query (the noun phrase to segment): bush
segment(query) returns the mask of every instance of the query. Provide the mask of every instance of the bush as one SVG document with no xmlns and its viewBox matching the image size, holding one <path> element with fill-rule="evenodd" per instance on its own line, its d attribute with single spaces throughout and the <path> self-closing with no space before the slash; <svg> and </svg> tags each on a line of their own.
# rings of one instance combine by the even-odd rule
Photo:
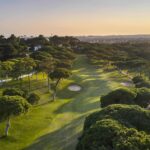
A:
<svg viewBox="0 0 150 150">
<path fill-rule="evenodd" d="M 117 121 L 112 119 L 104 119 L 102 120 L 97 122 L 85 132 L 83 134 L 77 146 L 77 150 L 145 150 L 147 149 L 148 150 L 150 146 L 150 136 L 143 132 L 140 132 L 135 129 L 129 129 L 127 128 Z"/>
<path fill-rule="evenodd" d="M 79 142 L 77 146 L 77 150 L 139 150 L 143 149 L 144 150 L 149 149 L 150 145 L 150 126 L 149 128 L 150 120 L 150 111 L 144 109 L 138 106 L 132 105 L 111 105 L 109 106 L 104 108 L 100 111 L 92 114 L 86 118 L 84 125 L 84 130 L 83 135 L 79 138 Z"/>
<path fill-rule="evenodd" d="M 105 107 L 112 104 L 119 104 L 138 105 L 142 107 L 143 107 L 147 108 L 150 103 L 150 89 L 146 88 L 138 88 L 140 89 L 135 89 L 131 90 L 130 88 L 130 90 L 124 89 L 119 89 L 109 93 L 106 95 L 101 97 L 101 107 Z"/>
<path fill-rule="evenodd" d="M 140 76 L 137 76 L 132 79 L 132 80 L 136 87 L 136 88 L 140 88 L 145 87 L 146 88 L 150 88 L 150 81 L 145 80 L 144 78 Z"/>
<path fill-rule="evenodd" d="M 3 96 L 7 95 L 10 96 L 17 96 L 26 97 L 26 93 L 22 90 L 17 88 L 8 88 L 3 91 Z"/>
<path fill-rule="evenodd" d="M 144 81 L 142 82 L 141 82 L 135 85 L 137 87 L 135 88 L 140 88 L 145 87 L 146 88 L 150 88 L 150 82 L 148 81 Z"/>
<path fill-rule="evenodd" d="M 0 121 L 2 121 L 9 117 L 14 116 L 21 115 L 19 114 L 24 113 L 29 109 L 30 105 L 23 97 L 19 96 L 3 96 L 1 97 L 0 98 Z"/>
<path fill-rule="evenodd" d="M 142 107 L 147 107 L 150 103 L 150 89 L 146 88 L 139 88 L 141 89 L 137 89 L 137 95 L 134 101 L 136 101 L 134 102 Z"/>
<path fill-rule="evenodd" d="M 118 89 L 116 90 L 111 92 L 106 95 L 101 97 L 101 107 L 105 107 L 112 104 L 135 104 L 134 101 L 134 100 L 136 96 L 136 92 L 134 90 L 126 89 Z"/>
<path fill-rule="evenodd" d="M 150 111 L 140 107 L 136 105 L 125 105 L 117 104 L 115 105 L 111 105 L 104 108 L 100 111 L 92 114 L 86 118 L 84 126 L 84 130 L 87 130 L 89 128 L 98 121 L 103 119 L 108 118 L 117 120 L 122 123 L 127 127 L 133 127 L 137 129 L 138 130 L 148 132 L 150 133 Z"/>
<path fill-rule="evenodd" d="M 31 93 L 27 99 L 28 102 L 33 105 L 35 104 L 39 104 L 38 103 L 40 99 L 40 96 L 39 95 L 35 93 Z"/>
<path fill-rule="evenodd" d="M 143 77 L 139 76 L 135 76 L 132 80 L 134 84 L 136 84 L 144 81 Z"/>
</svg>

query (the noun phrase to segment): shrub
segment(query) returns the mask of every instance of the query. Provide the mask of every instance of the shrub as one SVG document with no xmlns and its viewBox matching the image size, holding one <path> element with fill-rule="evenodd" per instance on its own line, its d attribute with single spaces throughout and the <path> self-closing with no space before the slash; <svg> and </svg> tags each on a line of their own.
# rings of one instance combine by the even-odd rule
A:
<svg viewBox="0 0 150 150">
<path fill-rule="evenodd" d="M 132 80 L 134 83 L 136 87 L 136 88 L 140 88 L 145 87 L 146 88 L 150 88 L 150 81 L 145 80 L 144 78 L 140 76 L 137 76 L 132 79 Z"/>
<path fill-rule="evenodd" d="M 117 120 L 122 123 L 127 127 L 133 127 L 137 129 L 138 130 L 148 132 L 150 133 L 150 125 L 149 127 L 150 121 L 150 111 L 140 107 L 136 105 L 125 105 L 118 104 L 114 105 L 111 105 L 104 108 L 100 111 L 92 114 L 86 118 L 84 126 L 84 130 L 87 130 L 89 128 L 98 121 L 103 119 L 108 118 Z"/>
<path fill-rule="evenodd" d="M 111 105 L 109 106 L 104 108 L 100 111 L 94 113 L 87 117 L 84 124 L 84 128 L 83 135 L 79 138 L 79 142 L 77 146 L 77 150 L 139 150 L 143 149 L 144 150 L 149 149 L 150 145 L 150 126 L 149 128 L 150 120 L 150 111 L 144 109 L 138 106 L 134 105 Z"/>
<path fill-rule="evenodd" d="M 38 103 L 40 99 L 40 96 L 39 95 L 35 93 L 31 93 L 27 99 L 28 102 L 33 105 Z"/>
<path fill-rule="evenodd" d="M 127 104 L 132 105 L 130 104 L 134 105 L 132 104 L 138 105 L 142 107 L 146 107 L 145 108 L 150 104 L 150 89 L 146 88 L 140 88 L 131 90 L 123 89 L 119 89 L 109 93 L 106 95 L 101 97 L 101 107 L 105 107 L 112 104 Z"/>
<path fill-rule="evenodd" d="M 139 88 L 141 89 L 137 89 L 137 95 L 134 101 L 136 101 L 134 102 L 142 107 L 147 107 L 150 103 L 150 89 L 146 88 Z"/>
<path fill-rule="evenodd" d="M 132 80 L 134 84 L 136 84 L 144 81 L 143 77 L 139 76 L 135 76 Z"/>
<path fill-rule="evenodd" d="M 150 82 L 148 81 L 144 81 L 142 82 L 141 82 L 135 85 L 137 87 L 135 88 L 140 88 L 145 87 L 146 88 L 150 88 Z"/>
<path fill-rule="evenodd" d="M 21 114 L 19 113 L 24 113 L 29 109 L 30 105 L 23 97 L 19 96 L 4 96 L 0 97 L 0 120 L 2 120 L 8 117 L 9 116 L 15 116 Z"/>
<path fill-rule="evenodd" d="M 134 100 L 136 96 L 136 92 L 134 90 L 126 89 L 118 89 L 116 90 L 111 92 L 106 95 L 101 97 L 101 107 L 105 107 L 112 104 L 135 104 L 134 101 Z"/>
<path fill-rule="evenodd" d="M 8 122 L 6 124 L 5 132 L 5 136 L 9 136 L 8 135 L 10 124 L 10 119 L 12 119 L 12 117 L 17 116 L 18 116 L 25 113 L 29 110 L 30 106 L 30 105 L 23 97 L 19 96 L 4 96 L 0 97 L 0 121 L 4 121 Z"/>
<path fill-rule="evenodd" d="M 138 150 L 142 149 L 144 150 L 149 149 L 150 145 L 150 136 L 143 132 L 140 132 L 135 129 L 129 129 L 127 128 L 117 121 L 112 119 L 104 119 L 97 122 L 92 126 L 85 132 L 83 134 L 77 146 L 77 150 Z"/>
<path fill-rule="evenodd" d="M 16 88 L 8 88 L 3 91 L 3 96 L 7 95 L 10 96 L 18 96 L 16 95 L 24 97 L 26 96 L 26 94 L 23 90 Z"/>
</svg>

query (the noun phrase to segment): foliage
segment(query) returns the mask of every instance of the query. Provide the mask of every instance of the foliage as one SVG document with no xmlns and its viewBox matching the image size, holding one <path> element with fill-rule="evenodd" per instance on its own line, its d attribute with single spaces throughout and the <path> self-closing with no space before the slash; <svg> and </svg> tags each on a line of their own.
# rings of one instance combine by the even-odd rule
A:
<svg viewBox="0 0 150 150">
<path fill-rule="evenodd" d="M 39 71 L 43 71 L 47 73 L 48 72 L 49 72 L 53 69 L 54 61 L 52 55 L 47 52 L 43 51 L 35 51 L 37 52 L 33 52 L 31 55 L 31 57 L 35 60 L 37 65 L 36 69 L 39 73 Z"/>
<path fill-rule="evenodd" d="M 144 80 L 142 76 L 135 76 L 132 80 L 134 83 L 135 84 L 145 81 Z"/>
<path fill-rule="evenodd" d="M 148 149 L 150 146 L 150 134 L 149 136 L 150 130 L 149 126 L 150 120 L 150 111 L 143 109 L 140 107 L 133 105 L 111 105 L 107 107 L 106 107 L 100 111 L 92 114 L 86 118 L 84 126 L 84 130 L 83 134 L 80 138 L 78 143 L 77 150 L 113 150 L 113 149 L 118 150 L 129 149 L 127 150 Z"/>
<path fill-rule="evenodd" d="M 145 134 L 147 133 L 137 131 L 136 129 L 131 128 L 129 129 L 124 126 L 119 122 L 115 120 L 111 119 L 103 119 L 99 121 L 98 121 L 85 132 L 83 133 L 82 137 L 81 137 L 77 147 L 77 150 L 138 150 L 142 149 L 144 150 L 149 149 L 150 145 L 150 135 Z"/>
<path fill-rule="evenodd" d="M 52 88 L 53 92 L 53 96 L 52 94 L 53 100 L 54 102 L 55 100 L 56 94 L 58 85 L 61 79 L 65 79 L 69 77 L 71 74 L 70 70 L 63 68 L 56 68 L 54 71 L 49 74 L 49 77 L 53 80 L 57 80 L 55 84 L 56 85 L 52 84 L 53 86 L 52 85 L 53 90 Z"/>
<path fill-rule="evenodd" d="M 32 72 L 36 66 L 35 62 L 32 58 L 26 57 L 25 58 L 21 58 L 13 60 L 12 60 L 14 63 L 13 68 L 11 72 L 11 77 L 15 79 L 17 79 L 21 78 L 21 75 L 26 74 L 28 74 Z"/>
<path fill-rule="evenodd" d="M 150 103 L 150 90 L 147 88 L 138 88 L 136 89 L 118 89 L 111 92 L 101 97 L 100 101 L 101 105 L 101 107 L 105 107 L 112 104 L 121 104 L 138 105 L 142 107 L 143 107 L 147 108 Z"/>
<path fill-rule="evenodd" d="M 8 89 L 4 89 L 3 94 L 3 96 L 7 96 L 5 95 L 10 96 L 17 96 L 26 97 L 26 92 L 23 91 L 23 90 L 16 88 L 6 88 Z"/>
<path fill-rule="evenodd" d="M 150 88 L 150 81 L 147 80 L 140 76 L 136 76 L 132 79 L 136 87 L 139 88 L 145 87 L 146 88 Z"/>
<path fill-rule="evenodd" d="M 146 107 L 145 108 L 150 104 L 150 89 L 146 88 L 140 88 L 138 89 L 137 90 L 137 95 L 134 101 L 136 101 L 134 102 L 142 107 Z"/>
<path fill-rule="evenodd" d="M 64 46 L 68 46 L 68 47 L 73 45 L 80 42 L 79 41 L 79 40 L 73 37 L 66 36 L 64 37 L 59 37 L 55 35 L 56 36 L 51 37 L 50 40 L 50 44 L 51 42 L 53 46 L 54 45 L 59 46 L 57 45 Z"/>
<path fill-rule="evenodd" d="M 27 50 L 27 46 L 23 43 L 21 43 L 20 38 L 15 36 L 16 35 L 11 35 L 11 36 L 6 39 L 7 38 L 3 38 L 3 40 L 0 40 L 0 60 L 6 61 L 6 60 L 15 58 L 24 57 L 26 56 Z"/>
<path fill-rule="evenodd" d="M 150 133 L 149 122 L 150 124 L 150 111 L 148 110 L 146 110 L 138 106 L 134 105 L 129 105 L 113 104 L 115 105 L 111 105 L 104 108 L 100 111 L 92 114 L 88 117 L 87 116 L 84 126 L 85 131 L 87 129 L 98 120 L 104 119 L 107 118 L 112 118 L 119 121 L 125 125 L 125 126 L 129 127 L 133 127 L 139 130 L 143 131 L 148 132 Z"/>
<path fill-rule="evenodd" d="M 133 43 L 117 43 L 113 44 L 101 43 L 84 43 L 78 44 L 76 52 L 78 50 L 87 55 L 88 59 L 92 64 L 96 65 L 107 66 L 110 61 L 112 65 L 119 70 L 125 69 L 132 73 L 133 73 L 146 76 L 150 79 L 150 73 L 149 75 L 150 69 L 150 52 L 149 43 L 140 43 L 137 42 Z M 101 63 L 102 61 L 106 63 Z"/>
<path fill-rule="evenodd" d="M 71 66 L 71 61 L 65 61 L 63 62 L 58 62 L 56 65 L 57 68 L 62 68 L 71 69 L 72 65 Z"/>
<path fill-rule="evenodd" d="M 136 92 L 134 92 L 134 91 L 130 89 L 125 89 L 126 88 L 122 89 L 118 89 L 107 94 L 108 95 L 102 96 L 100 102 L 101 100 L 101 107 L 105 107 L 112 104 L 134 104 L 134 100 L 136 97 Z"/>
<path fill-rule="evenodd" d="M 150 81 L 144 81 L 138 84 L 136 84 L 136 87 L 139 88 L 145 87 L 146 88 L 150 88 Z"/>
<path fill-rule="evenodd" d="M 0 67 L 1 71 L 0 69 L 0 74 L 2 78 L 7 78 L 12 75 L 13 68 L 14 66 L 14 62 L 9 60 L 10 61 L 4 61 L 0 63 Z"/>
<path fill-rule="evenodd" d="M 55 79 L 68 78 L 70 75 L 71 74 L 69 70 L 62 68 L 58 68 L 56 69 L 52 72 L 49 74 L 49 76 L 53 81 Z"/>
<path fill-rule="evenodd" d="M 31 93 L 27 99 L 28 102 L 33 105 L 38 103 L 40 99 L 40 96 L 36 93 Z"/>
<path fill-rule="evenodd" d="M 23 97 L 19 96 L 4 96 L 0 98 L 0 120 L 4 120 L 8 118 L 8 117 L 20 115 L 21 114 L 27 112 L 30 106 L 28 102 Z"/>
</svg>

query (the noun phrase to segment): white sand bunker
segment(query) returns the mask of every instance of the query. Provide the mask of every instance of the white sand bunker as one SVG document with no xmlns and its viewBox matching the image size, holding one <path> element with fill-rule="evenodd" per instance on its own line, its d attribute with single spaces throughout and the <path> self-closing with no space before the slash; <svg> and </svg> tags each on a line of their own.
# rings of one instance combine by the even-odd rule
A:
<svg viewBox="0 0 150 150">
<path fill-rule="evenodd" d="M 133 83 L 129 82 L 123 82 L 120 84 L 126 87 L 132 87 L 133 85 Z"/>
<path fill-rule="evenodd" d="M 68 89 L 71 91 L 76 91 L 74 92 L 81 91 L 82 87 L 78 85 L 73 84 L 75 85 L 72 85 L 68 86 Z"/>
</svg>

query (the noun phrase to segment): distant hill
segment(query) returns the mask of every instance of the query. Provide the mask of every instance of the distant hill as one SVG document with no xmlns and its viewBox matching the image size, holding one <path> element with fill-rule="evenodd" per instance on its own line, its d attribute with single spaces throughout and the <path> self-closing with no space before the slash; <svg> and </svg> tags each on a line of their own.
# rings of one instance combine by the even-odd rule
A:
<svg viewBox="0 0 150 150">
<path fill-rule="evenodd" d="M 134 42 L 150 42 L 150 35 L 112 35 L 108 36 L 77 36 L 76 38 L 80 40 L 81 41 L 93 43 L 119 43 Z"/>
</svg>

